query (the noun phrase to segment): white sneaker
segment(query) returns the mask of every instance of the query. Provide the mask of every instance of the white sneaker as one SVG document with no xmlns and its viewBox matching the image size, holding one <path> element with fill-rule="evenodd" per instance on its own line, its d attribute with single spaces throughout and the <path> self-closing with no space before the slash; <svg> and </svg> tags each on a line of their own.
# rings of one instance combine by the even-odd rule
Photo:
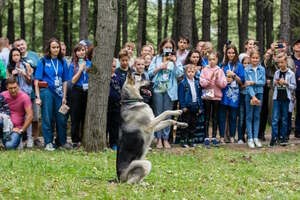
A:
<svg viewBox="0 0 300 200">
<path fill-rule="evenodd" d="M 24 146 L 22 139 L 21 140 L 17 148 L 19 150 L 23 150 Z"/>
<path fill-rule="evenodd" d="M 54 148 L 52 143 L 48 143 L 45 148 L 45 150 L 49 151 L 53 151 L 56 149 Z"/>
<path fill-rule="evenodd" d="M 259 139 L 257 138 L 255 138 L 254 141 L 255 145 L 260 148 L 262 147 L 262 145 Z"/>
<path fill-rule="evenodd" d="M 244 144 L 244 141 L 242 140 L 238 140 L 238 144 Z"/>
<path fill-rule="evenodd" d="M 33 140 L 32 139 L 28 139 L 27 142 L 26 147 L 29 148 L 33 148 Z"/>
<path fill-rule="evenodd" d="M 250 148 L 255 148 L 255 143 L 254 145 L 253 139 L 249 139 L 248 142 L 249 149 Z"/>
</svg>

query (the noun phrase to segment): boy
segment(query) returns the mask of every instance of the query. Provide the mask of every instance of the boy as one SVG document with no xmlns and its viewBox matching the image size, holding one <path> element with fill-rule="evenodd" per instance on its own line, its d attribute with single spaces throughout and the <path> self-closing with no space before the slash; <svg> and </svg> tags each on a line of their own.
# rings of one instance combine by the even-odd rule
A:
<svg viewBox="0 0 300 200">
<path fill-rule="evenodd" d="M 188 128 L 183 131 L 181 137 L 182 142 L 182 146 L 186 148 L 190 146 L 195 146 L 193 139 L 194 139 L 194 131 L 195 133 L 197 119 L 202 111 L 203 107 L 202 104 L 201 95 L 201 91 L 200 87 L 199 80 L 194 78 L 195 76 L 196 70 L 196 66 L 190 64 L 186 66 L 184 80 L 181 81 L 179 85 L 178 92 L 180 109 L 182 109 L 183 110 L 182 119 L 183 122 L 187 122 L 189 124 Z"/>
<path fill-rule="evenodd" d="M 275 145 L 276 143 L 278 132 L 278 125 L 279 119 L 281 119 L 280 142 L 281 146 L 287 145 L 288 119 L 289 104 L 292 99 L 292 94 L 296 87 L 296 83 L 295 76 L 291 69 L 287 68 L 287 55 L 284 53 L 280 53 L 277 58 L 277 63 L 280 69 L 275 72 L 273 82 L 274 89 L 273 100 L 272 124 L 272 138 L 270 144 L 271 147 Z"/>
<path fill-rule="evenodd" d="M 185 38 L 187 37 L 181 36 L 180 35 L 178 42 L 178 49 L 176 55 L 177 59 L 176 63 L 178 64 L 176 65 L 183 64 L 184 64 L 185 59 L 189 52 L 187 49 L 189 45 L 189 39 Z"/>
</svg>

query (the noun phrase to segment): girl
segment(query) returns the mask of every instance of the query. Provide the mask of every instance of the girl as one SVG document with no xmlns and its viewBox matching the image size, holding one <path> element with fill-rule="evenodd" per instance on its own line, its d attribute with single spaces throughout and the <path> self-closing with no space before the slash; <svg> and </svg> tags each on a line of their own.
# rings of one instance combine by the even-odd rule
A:
<svg viewBox="0 0 300 200">
<path fill-rule="evenodd" d="M 223 69 L 226 76 L 227 82 L 227 86 L 222 90 L 223 96 L 222 94 L 222 99 L 220 107 L 219 124 L 221 143 L 224 143 L 224 136 L 226 121 L 226 117 L 227 111 L 229 114 L 229 122 L 230 142 L 233 143 L 235 138 L 236 126 L 237 117 L 238 113 L 239 101 L 239 86 L 243 84 L 245 80 L 245 73 L 242 64 L 238 62 L 238 55 L 236 47 L 233 45 L 228 45 L 225 52 L 225 60 Z"/>
<path fill-rule="evenodd" d="M 240 97 L 239 114 L 238 132 L 238 144 L 244 144 L 245 140 L 244 136 L 245 134 L 246 125 L 245 110 L 246 110 L 245 105 L 246 88 L 246 84 L 242 84 L 240 87 Z M 242 63 L 245 70 L 247 66 L 248 66 L 250 62 L 250 58 L 248 55 L 244 55 L 242 58 Z"/>
<path fill-rule="evenodd" d="M 73 148 L 80 147 L 83 135 L 83 131 L 85 115 L 87 103 L 88 87 L 88 70 L 91 66 L 91 62 L 87 59 L 86 54 L 86 50 L 85 45 L 79 44 L 74 47 L 72 54 L 72 61 L 69 66 L 70 72 L 69 78 L 72 78 L 72 83 L 73 85 L 71 93 L 71 100 L 72 104 L 71 111 L 71 135 L 73 146 Z"/>
<path fill-rule="evenodd" d="M 71 145 L 66 142 L 66 130 L 67 126 L 66 115 L 59 112 L 60 108 L 66 108 L 66 102 L 67 82 L 69 78 L 67 62 L 62 58 L 60 43 L 57 39 L 51 38 L 48 42 L 46 48 L 44 57 L 42 57 L 38 63 L 37 68 L 35 74 L 35 79 L 36 103 L 41 106 L 42 114 L 42 130 L 45 143 L 45 150 L 50 151 L 55 150 L 53 143 L 53 121 L 56 125 L 57 137 L 59 144 L 62 148 L 71 149 Z"/>
<path fill-rule="evenodd" d="M 201 71 L 202 67 L 202 60 L 200 52 L 197 50 L 191 50 L 188 54 L 185 60 L 184 65 L 186 65 L 190 64 L 194 65 L 196 69 L 195 73 L 196 78 L 199 78 L 200 76 Z"/>
<path fill-rule="evenodd" d="M 177 78 L 183 75 L 183 69 L 182 65 L 176 65 L 176 56 L 175 58 L 176 46 L 173 40 L 167 38 L 163 40 L 159 46 L 159 54 L 153 58 L 148 71 L 148 74 L 153 83 L 153 101 L 154 111 L 156 116 L 167 110 L 172 110 L 173 106 L 173 102 L 178 99 L 178 94 Z M 170 126 L 156 133 L 157 143 L 157 148 L 163 148 L 161 147 L 169 148 L 171 147 L 168 141 L 170 129 Z"/>
<path fill-rule="evenodd" d="M 221 90 L 226 87 L 227 83 L 223 70 L 218 67 L 217 64 L 218 61 L 216 53 L 211 53 L 208 58 L 209 64 L 208 66 L 203 68 L 200 77 L 200 84 L 203 88 L 202 93 L 202 99 L 204 99 L 205 121 L 205 139 L 204 143 L 206 147 L 209 147 L 210 142 L 209 137 L 209 129 L 210 115 L 212 114 L 213 127 L 212 138 L 212 142 L 215 146 L 219 144 L 216 138 L 219 107 L 222 96 L 223 95 Z"/>
<path fill-rule="evenodd" d="M 260 117 L 260 113 L 261 109 L 263 94 L 263 90 L 265 83 L 265 69 L 260 64 L 259 52 L 257 50 L 253 50 L 250 54 L 250 60 L 251 64 L 247 67 L 245 72 L 246 76 L 247 92 L 245 100 L 246 108 L 246 127 L 248 135 L 248 145 L 250 148 L 258 147 L 262 147 L 262 146 L 258 138 L 258 133 Z"/>
</svg>

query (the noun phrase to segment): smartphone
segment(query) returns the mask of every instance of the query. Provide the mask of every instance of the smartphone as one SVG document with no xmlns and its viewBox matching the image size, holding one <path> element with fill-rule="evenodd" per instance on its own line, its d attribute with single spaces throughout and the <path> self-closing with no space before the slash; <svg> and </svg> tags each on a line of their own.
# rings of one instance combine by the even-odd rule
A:
<svg viewBox="0 0 300 200">
<path fill-rule="evenodd" d="M 282 43 L 278 43 L 278 47 L 276 48 L 284 48 L 284 47 Z"/>
<path fill-rule="evenodd" d="M 81 57 L 79 60 L 79 64 L 82 64 L 83 63 L 83 59 Z"/>
</svg>

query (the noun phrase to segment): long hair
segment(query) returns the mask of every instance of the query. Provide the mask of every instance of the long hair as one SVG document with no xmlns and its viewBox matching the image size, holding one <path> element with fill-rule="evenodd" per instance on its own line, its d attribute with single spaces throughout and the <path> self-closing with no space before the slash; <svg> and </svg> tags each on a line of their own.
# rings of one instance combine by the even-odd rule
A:
<svg viewBox="0 0 300 200">
<path fill-rule="evenodd" d="M 77 55 L 76 56 L 76 52 L 82 49 L 83 49 L 87 50 L 86 49 L 84 45 L 79 43 L 80 44 L 77 44 L 74 48 L 72 52 L 72 58 L 73 68 L 74 66 L 73 70 L 75 74 L 76 70 L 76 67 L 79 61 L 79 59 Z M 84 60 L 87 60 L 87 58 L 85 54 Z"/>
<path fill-rule="evenodd" d="M 59 40 L 55 38 L 50 38 L 48 42 L 45 49 L 45 54 L 44 54 L 47 59 L 50 59 L 51 57 L 50 47 L 51 43 L 56 42 L 59 46 L 59 53 L 57 57 L 59 60 L 63 61 L 63 56 L 61 50 L 61 45 Z"/>
<path fill-rule="evenodd" d="M 167 42 L 168 44 L 168 42 L 172 44 L 172 53 L 175 54 L 176 50 L 176 45 L 174 41 L 175 40 L 173 40 L 169 38 L 166 38 L 160 43 L 159 48 L 159 53 L 160 55 L 163 54 L 163 47 Z"/>
<path fill-rule="evenodd" d="M 197 53 L 199 56 L 199 60 L 197 64 L 197 66 L 202 66 L 202 59 L 201 54 L 198 50 L 194 49 L 190 51 L 189 52 L 184 62 L 184 65 L 192 64 L 190 60 L 191 57 L 193 53 Z"/>
<path fill-rule="evenodd" d="M 15 51 L 19 52 L 20 56 L 20 63 L 21 61 L 21 55 L 22 55 L 19 49 L 15 47 L 14 47 L 10 50 L 9 57 L 9 61 L 8 66 L 7 68 L 9 73 L 13 73 L 11 72 L 15 69 L 16 65 L 16 61 L 15 63 L 12 58 L 13 56 L 13 52 Z"/>
<path fill-rule="evenodd" d="M 233 57 L 232 64 L 235 66 L 238 62 L 238 53 L 237 49 L 234 45 L 230 44 L 232 45 L 228 45 L 225 52 L 225 57 L 224 66 L 226 66 L 228 64 L 229 60 L 227 53 L 228 53 L 228 50 L 233 49 L 235 54 L 234 59 Z"/>
</svg>

